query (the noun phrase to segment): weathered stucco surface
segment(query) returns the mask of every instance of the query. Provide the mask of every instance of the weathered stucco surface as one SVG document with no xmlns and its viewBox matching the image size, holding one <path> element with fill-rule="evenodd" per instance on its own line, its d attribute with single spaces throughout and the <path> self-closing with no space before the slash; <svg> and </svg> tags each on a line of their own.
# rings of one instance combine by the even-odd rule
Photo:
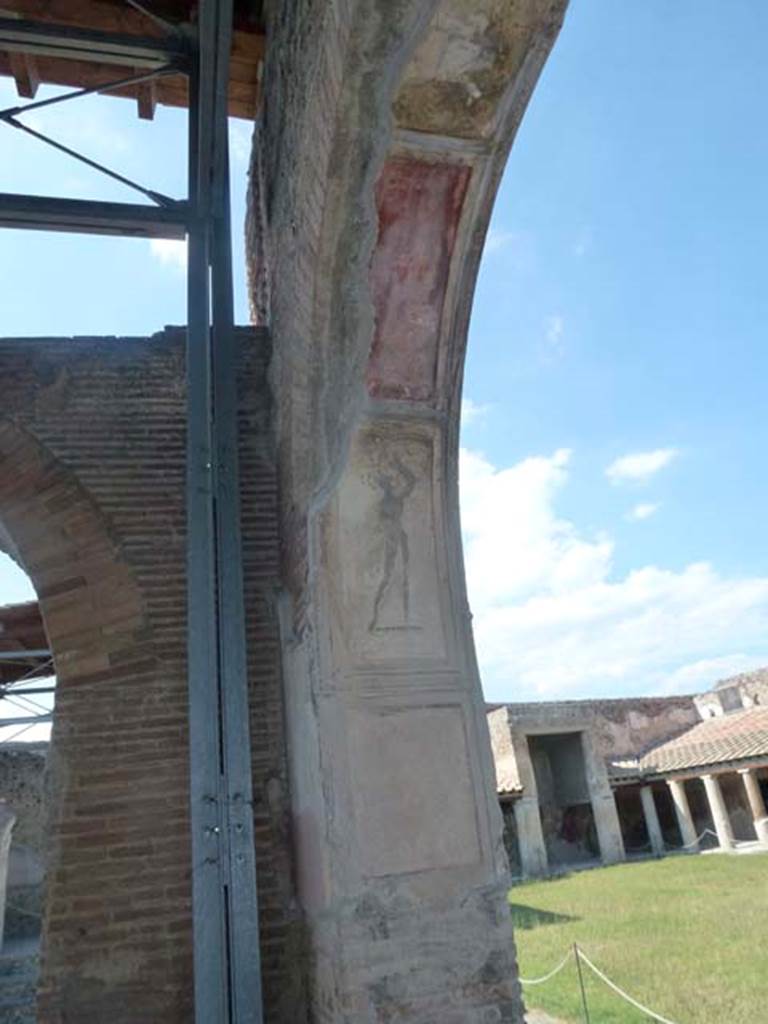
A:
<svg viewBox="0 0 768 1024">
<path fill-rule="evenodd" d="M 320 1024 L 490 1024 L 523 1020 L 506 895 L 507 865 L 464 583 L 458 512 L 457 449 L 462 364 L 475 277 L 495 190 L 520 118 L 563 16 L 565 3 L 368 1 L 327 3 L 272 6 L 273 54 L 266 59 L 264 115 L 253 170 L 249 232 L 254 306 L 273 328 L 281 469 L 285 596 L 282 622 L 293 814 L 300 900 L 307 915 L 311 956 L 310 1014 Z"/>
<path fill-rule="evenodd" d="M 695 724 L 700 719 L 694 702 L 689 696 L 656 698 L 638 698 L 529 703 L 512 703 L 504 706 L 518 730 L 529 733 L 555 733 L 575 728 L 589 729 L 594 737 L 598 753 L 604 758 L 619 758 L 637 754 L 654 744 L 678 734 Z M 491 712 L 492 719 L 498 712 Z"/>
<path fill-rule="evenodd" d="M 454 245 L 470 172 L 468 166 L 424 162 L 404 157 L 387 161 L 380 176 L 377 189 L 379 232 L 371 270 L 371 280 L 376 317 L 375 335 L 367 373 L 368 390 L 373 397 L 427 401 L 434 398 L 436 384 L 439 332 Z"/>
<path fill-rule="evenodd" d="M 417 50 L 403 78 L 395 104 L 395 112 L 399 123 L 421 132 L 473 139 L 492 136 L 501 107 L 509 96 L 510 86 L 524 74 L 526 62 L 535 63 L 541 50 L 546 54 L 554 41 L 562 21 L 564 4 L 557 0 L 478 0 L 470 5 L 462 0 L 450 0 L 440 4 L 428 34 Z"/>
</svg>

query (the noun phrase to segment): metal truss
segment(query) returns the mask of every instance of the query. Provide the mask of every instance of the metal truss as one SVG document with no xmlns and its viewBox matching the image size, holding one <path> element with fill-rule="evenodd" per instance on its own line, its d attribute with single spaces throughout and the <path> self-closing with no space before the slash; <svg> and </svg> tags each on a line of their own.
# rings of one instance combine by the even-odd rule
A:
<svg viewBox="0 0 768 1024">
<path fill-rule="evenodd" d="M 0 227 L 165 238 L 188 238 L 187 418 L 187 581 L 189 723 L 195 1001 L 195 1024 L 263 1024 L 262 1004 L 240 528 L 236 380 L 238 356 L 234 332 L 228 150 L 228 92 L 232 26 L 232 0 L 199 0 L 197 33 L 193 36 L 165 22 L 138 0 L 124 0 L 165 29 L 162 37 L 143 38 L 0 17 L 0 50 L 126 66 L 132 74 L 118 74 L 111 83 L 0 111 L 0 123 L 27 133 L 141 193 L 152 205 L 0 194 Z M 188 195 L 179 201 L 146 187 L 21 123 L 25 112 L 170 74 L 184 74 L 189 80 Z"/>
<path fill-rule="evenodd" d="M 53 659 L 50 651 L 46 649 L 33 650 L 25 649 L 14 651 L 0 651 L 0 663 L 10 663 L 19 672 L 17 678 L 0 686 L 0 700 L 26 713 L 22 715 L 0 718 L 0 729 L 16 727 L 16 731 L 0 740 L 0 744 L 8 743 L 20 737 L 31 727 L 52 722 L 53 715 L 49 708 L 39 703 L 35 698 L 44 695 L 55 693 L 55 686 L 34 686 L 35 679 L 43 677 L 43 681 L 53 674 Z"/>
</svg>

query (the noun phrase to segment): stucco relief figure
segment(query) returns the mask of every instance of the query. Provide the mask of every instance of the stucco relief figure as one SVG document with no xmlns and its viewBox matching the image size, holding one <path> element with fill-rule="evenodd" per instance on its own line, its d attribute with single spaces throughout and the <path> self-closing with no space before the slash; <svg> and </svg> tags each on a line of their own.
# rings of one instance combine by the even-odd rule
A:
<svg viewBox="0 0 768 1024">
<path fill-rule="evenodd" d="M 376 506 L 377 530 L 382 541 L 383 549 L 380 580 L 374 596 L 371 619 L 368 627 L 371 632 L 377 629 L 407 629 L 414 628 L 410 622 L 409 539 L 403 523 L 406 502 L 413 492 L 418 478 L 398 454 L 394 454 L 375 470 L 370 479 L 381 495 Z M 401 609 L 402 621 L 395 621 L 382 625 L 382 612 L 391 594 L 389 607 Z"/>
</svg>

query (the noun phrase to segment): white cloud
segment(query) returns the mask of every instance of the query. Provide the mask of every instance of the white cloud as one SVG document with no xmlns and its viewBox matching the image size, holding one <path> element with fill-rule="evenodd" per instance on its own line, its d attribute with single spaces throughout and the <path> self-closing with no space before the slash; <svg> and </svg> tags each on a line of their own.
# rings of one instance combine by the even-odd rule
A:
<svg viewBox="0 0 768 1024">
<path fill-rule="evenodd" d="M 229 126 L 229 134 L 230 150 L 233 161 L 247 166 L 250 160 L 253 134 L 253 123 L 240 120 L 231 120 Z"/>
<path fill-rule="evenodd" d="M 660 503 L 641 503 L 634 506 L 632 510 L 627 514 L 627 518 L 631 521 L 644 521 L 656 514 L 660 507 Z"/>
<path fill-rule="evenodd" d="M 185 271 L 187 266 L 187 242 L 168 239 L 151 239 L 150 244 L 150 249 L 153 256 L 162 264 L 177 270 Z"/>
<path fill-rule="evenodd" d="M 632 453 L 618 458 L 607 467 L 605 471 L 608 478 L 614 483 L 631 482 L 644 483 L 679 456 L 679 451 L 674 448 L 664 448 L 651 451 Z"/>
<path fill-rule="evenodd" d="M 716 682 L 744 672 L 765 666 L 765 658 L 740 653 L 718 657 L 706 658 L 682 666 L 673 672 L 665 679 L 662 692 L 670 693 L 691 692 L 703 692 L 712 687 Z"/>
<path fill-rule="evenodd" d="M 547 340 L 551 343 L 558 343 L 562 337 L 564 329 L 564 318 L 558 313 L 547 318 L 547 323 L 546 334 Z"/>
<path fill-rule="evenodd" d="M 36 600 L 36 595 L 33 587 L 29 579 L 22 569 L 7 555 L 0 552 L 0 606 Z"/>
<path fill-rule="evenodd" d="M 584 257 L 591 248 L 592 244 L 592 231 L 588 229 L 582 232 L 577 238 L 573 246 L 573 254 L 578 258 Z"/>
<path fill-rule="evenodd" d="M 565 320 L 562 314 L 556 313 L 546 318 L 544 336 L 544 359 L 549 362 L 557 360 L 563 355 L 565 348 L 563 339 L 565 327 Z"/>
<path fill-rule="evenodd" d="M 508 248 L 516 244 L 519 240 L 519 236 L 517 232 L 510 230 L 491 226 L 486 235 L 484 250 L 484 254 L 492 254 Z"/>
<path fill-rule="evenodd" d="M 465 427 L 482 420 L 489 413 L 491 406 L 487 404 L 480 404 L 475 402 L 469 398 L 463 398 L 461 405 L 461 426 Z"/>
<path fill-rule="evenodd" d="M 89 102 L 77 101 L 78 106 L 63 104 L 56 108 L 34 111 L 27 115 L 20 116 L 19 120 L 34 130 L 42 133 L 72 148 L 82 147 L 87 150 L 86 156 L 101 160 L 114 160 L 115 155 L 125 156 L 133 148 L 128 134 L 121 130 L 98 99 L 91 98 Z"/>
<path fill-rule="evenodd" d="M 651 565 L 637 567 L 618 579 L 613 572 L 614 541 L 606 535 L 587 536 L 556 512 L 556 501 L 568 478 L 571 454 L 563 449 L 547 457 L 530 457 L 508 468 L 498 469 L 480 454 L 464 449 L 461 453 L 461 499 L 468 586 L 486 695 L 492 699 L 531 699 L 667 691 L 671 688 L 690 688 L 685 676 L 676 676 L 685 666 L 712 659 L 733 659 L 737 650 L 758 663 L 768 661 L 768 577 L 725 578 L 706 562 L 692 563 L 678 572 Z"/>
</svg>

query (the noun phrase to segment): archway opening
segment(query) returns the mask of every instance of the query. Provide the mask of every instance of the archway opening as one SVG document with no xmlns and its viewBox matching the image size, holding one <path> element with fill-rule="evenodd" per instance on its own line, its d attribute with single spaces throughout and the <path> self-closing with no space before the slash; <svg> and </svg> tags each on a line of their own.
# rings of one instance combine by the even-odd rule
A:
<svg viewBox="0 0 768 1024">
<path fill-rule="evenodd" d="M 32 581 L 8 553 L 0 553 L 0 1001 L 18 1014 L 33 1009 L 39 971 L 39 953 L 46 892 L 46 851 L 49 840 L 49 809 L 47 797 L 46 772 L 54 709 L 56 680 L 51 649 Z"/>
</svg>

